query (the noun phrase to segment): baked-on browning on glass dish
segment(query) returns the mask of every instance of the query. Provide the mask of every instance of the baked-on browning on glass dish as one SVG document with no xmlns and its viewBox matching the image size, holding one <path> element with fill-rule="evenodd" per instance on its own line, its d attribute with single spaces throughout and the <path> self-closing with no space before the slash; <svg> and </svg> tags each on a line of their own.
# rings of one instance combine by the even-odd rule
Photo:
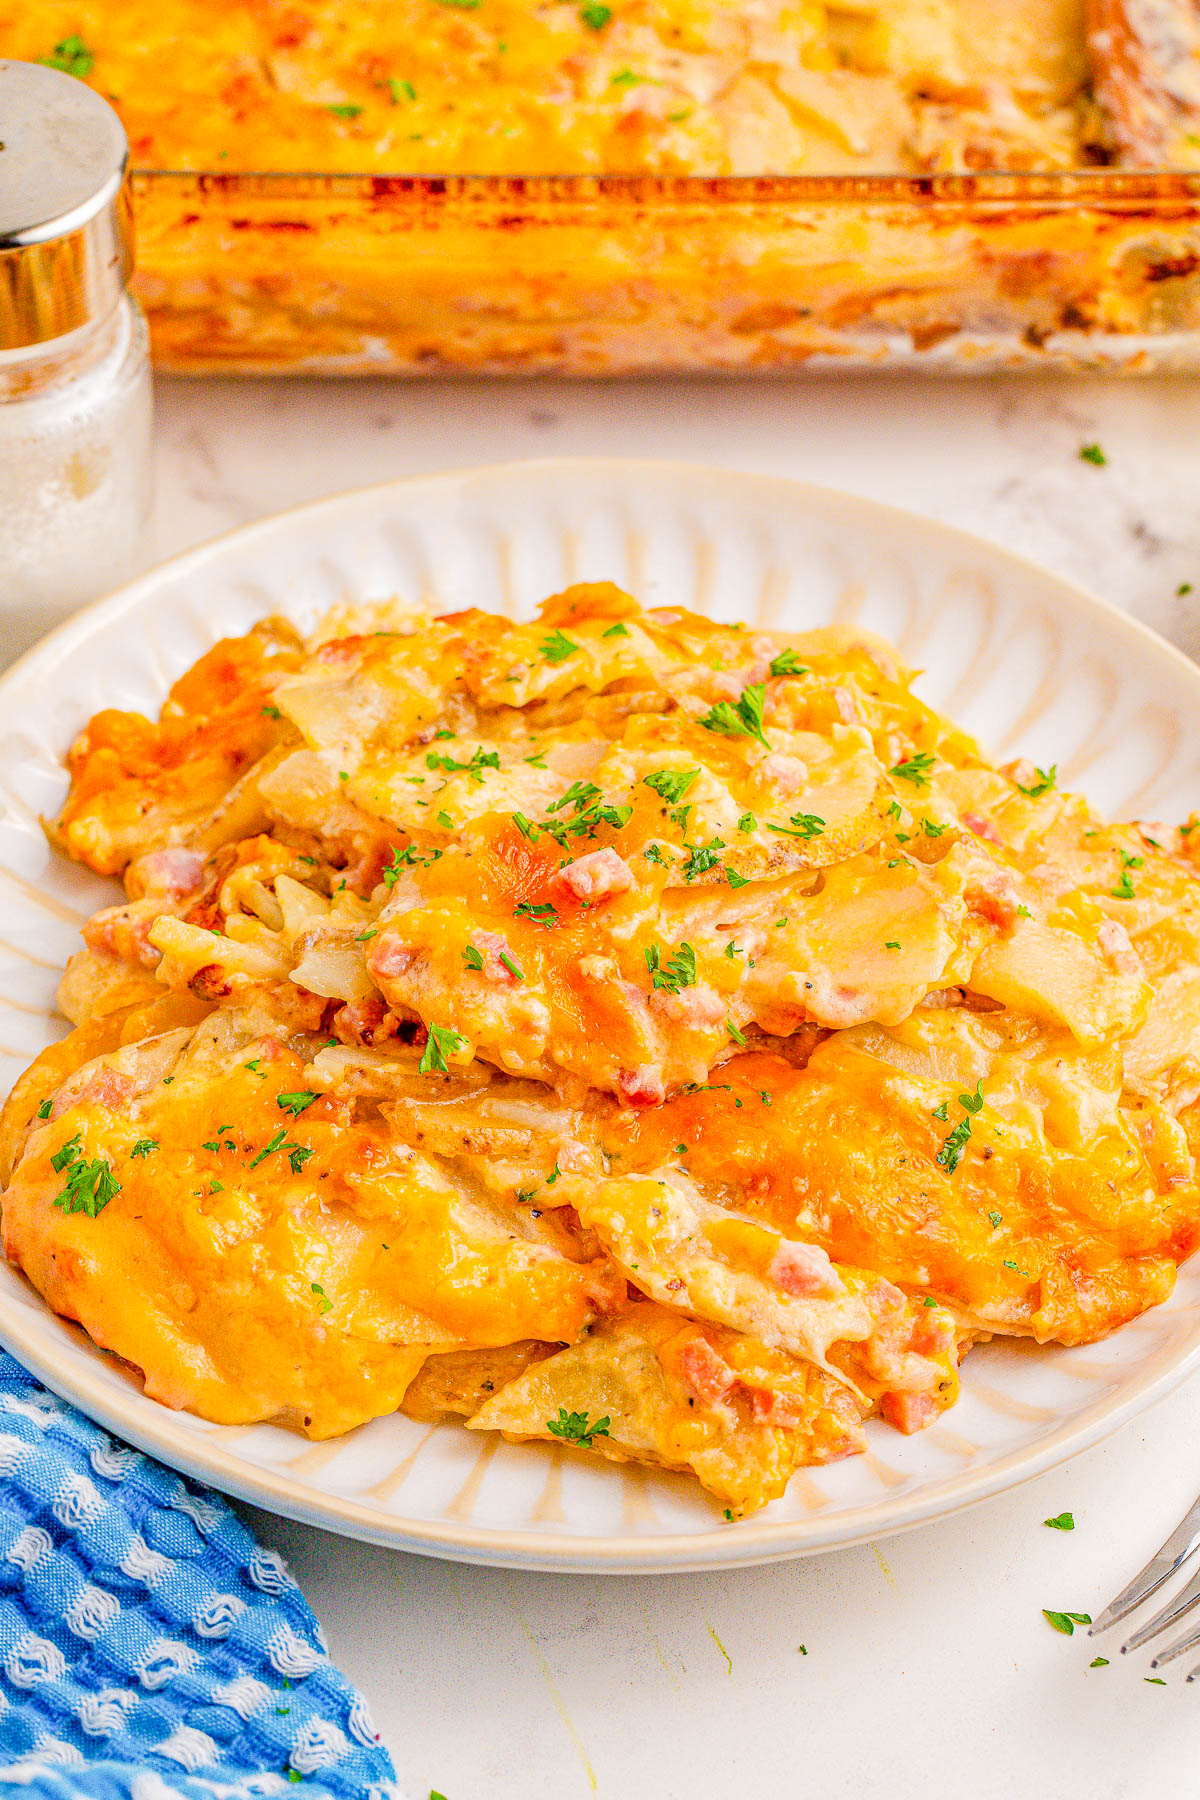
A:
<svg viewBox="0 0 1200 1800">
<path fill-rule="evenodd" d="M 442 369 L 555 369 L 604 374 L 642 368 L 790 369 L 812 360 L 868 365 L 931 361 L 957 369 L 1015 363 L 1135 367 L 1200 360 L 1200 39 L 1193 0 L 747 0 L 548 0 L 355 0 L 229 0 L 216 13 L 198 0 L 169 0 L 153 10 L 127 0 L 0 0 L 0 56 L 41 60 L 94 87 L 116 106 L 130 135 L 138 212 L 139 286 L 161 366 L 196 370 L 426 372 Z"/>
<path fill-rule="evenodd" d="M 5 1249 L 50 1303 L 142 1373 L 150 1396 L 227 1424 L 271 1419 L 324 1438 L 394 1410 L 692 1473 L 733 1517 L 779 1496 L 795 1468 L 855 1453 L 868 1415 L 912 1433 L 954 1404 L 962 1355 L 993 1333 L 1086 1344 L 1163 1299 L 1200 1236 L 1196 1043 L 1200 1042 L 1200 899 L 1190 825 L 1104 824 L 1045 767 L 991 765 L 970 739 L 919 701 L 886 643 L 844 626 L 787 636 L 722 625 L 597 584 L 555 595 L 528 624 L 473 611 L 433 617 L 394 606 L 339 610 L 307 641 L 279 619 L 217 646 L 174 686 L 159 721 L 102 711 L 71 747 L 71 792 L 50 833 L 67 855 L 124 880 L 127 899 L 92 918 L 60 989 L 74 1031 L 31 1065 L 0 1121 Z"/>
</svg>

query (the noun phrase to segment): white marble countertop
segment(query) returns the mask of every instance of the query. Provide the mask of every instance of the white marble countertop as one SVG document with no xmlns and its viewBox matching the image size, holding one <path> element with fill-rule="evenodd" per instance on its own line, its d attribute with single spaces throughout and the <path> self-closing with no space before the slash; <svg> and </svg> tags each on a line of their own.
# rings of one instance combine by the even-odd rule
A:
<svg viewBox="0 0 1200 1800">
<path fill-rule="evenodd" d="M 1104 1445 L 1040 1480 L 955 1518 L 873 1546 L 756 1570 L 668 1577 L 549 1576 L 477 1569 L 374 1550 L 255 1513 L 251 1523 L 287 1555 L 326 1627 L 333 1655 L 365 1691 L 412 1800 L 589 1800 L 938 1800 L 964 1789 L 976 1800 L 1138 1799 L 1200 1792 L 1200 1685 L 1185 1686 L 1186 1657 L 1163 1686 L 1147 1685 L 1148 1658 L 1053 1632 L 1041 1607 L 1096 1612 L 1171 1529 L 1200 1487 L 1200 1380 L 1195 1380 Z M 890 378 L 840 381 L 654 381 L 605 386 L 558 383 L 160 383 L 158 549 L 165 555 L 271 511 L 393 476 L 531 457 L 600 453 L 695 460 L 803 477 L 898 503 L 981 532 L 1075 577 L 1200 654 L 1200 383 L 984 379 L 936 383 Z M 1044 1529 L 1043 1518 L 1073 1509 L 1074 1533 Z M 1079 460 L 1086 443 L 1102 445 L 1105 467 Z M 1113 1658 L 1108 1668 L 1087 1668 L 1098 1649 Z"/>
</svg>

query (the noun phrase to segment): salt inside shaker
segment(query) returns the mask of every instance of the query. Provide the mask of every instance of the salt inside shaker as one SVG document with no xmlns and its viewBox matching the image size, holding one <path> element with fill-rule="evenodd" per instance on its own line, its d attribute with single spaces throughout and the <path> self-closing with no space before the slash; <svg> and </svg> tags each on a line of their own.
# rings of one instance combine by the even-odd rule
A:
<svg viewBox="0 0 1200 1800">
<path fill-rule="evenodd" d="M 0 667 L 81 603 L 120 584 L 142 563 L 150 502 L 151 385 L 145 322 L 127 287 L 133 264 L 126 135 L 112 107 L 79 80 L 41 65 L 0 59 Z"/>
</svg>

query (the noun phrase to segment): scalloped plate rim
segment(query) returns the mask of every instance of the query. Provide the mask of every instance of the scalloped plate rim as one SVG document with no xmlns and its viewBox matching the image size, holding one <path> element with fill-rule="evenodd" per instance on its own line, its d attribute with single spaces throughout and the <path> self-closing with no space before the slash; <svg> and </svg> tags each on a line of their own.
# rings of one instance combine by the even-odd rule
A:
<svg viewBox="0 0 1200 1800">
<path fill-rule="evenodd" d="M 402 1518 L 344 1496 L 317 1490 L 271 1466 L 249 1463 L 193 1429 L 173 1428 L 176 1415 L 131 1388 L 125 1395 L 106 1386 L 97 1366 L 59 1367 L 55 1352 L 72 1345 L 62 1322 L 44 1310 L 33 1289 L 10 1265 L 0 1264 L 5 1279 L 17 1280 L 34 1302 L 11 1319 L 0 1310 L 0 1341 L 51 1389 L 112 1431 L 176 1469 L 256 1506 L 332 1532 L 411 1552 L 502 1567 L 618 1573 L 681 1572 L 773 1562 L 871 1541 L 957 1513 L 1032 1479 L 1109 1436 L 1200 1367 L 1200 1321 L 1192 1343 L 1162 1368 L 1149 1358 L 1144 1374 L 1123 1377 L 1118 1400 L 1103 1396 L 1030 1445 L 1018 1446 L 984 1468 L 946 1479 L 933 1491 L 842 1506 L 832 1518 L 748 1521 L 707 1531 L 594 1536 Z M 786 503 L 863 511 L 881 527 L 925 532 L 1053 587 L 1056 602 L 1078 622 L 1098 622 L 1109 639 L 1126 635 L 1200 694 L 1200 668 L 1152 629 L 1072 580 L 979 534 L 874 498 L 789 477 L 677 460 L 607 457 L 569 457 L 521 460 L 398 478 L 315 500 L 243 525 L 182 552 L 63 621 L 0 675 L 0 696 L 38 681 L 81 650 L 95 631 L 137 611 L 162 586 L 224 561 L 230 553 L 362 508 L 369 514 L 390 496 L 519 478 L 585 480 L 590 474 L 655 480 L 659 476 L 715 481 L 755 492 L 773 488 Z M 45 1341 L 46 1321 L 63 1330 L 63 1339 Z"/>
</svg>

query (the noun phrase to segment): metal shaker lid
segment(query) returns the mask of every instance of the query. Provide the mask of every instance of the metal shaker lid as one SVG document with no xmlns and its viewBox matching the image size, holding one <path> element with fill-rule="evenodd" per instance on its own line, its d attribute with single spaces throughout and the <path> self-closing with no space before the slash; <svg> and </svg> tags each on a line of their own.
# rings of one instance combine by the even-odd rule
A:
<svg viewBox="0 0 1200 1800">
<path fill-rule="evenodd" d="M 0 351 L 47 343 L 109 313 L 121 297 L 133 268 L 132 216 L 126 174 L 129 145 L 119 118 L 105 100 L 75 77 L 39 64 L 0 59 Z"/>
</svg>

